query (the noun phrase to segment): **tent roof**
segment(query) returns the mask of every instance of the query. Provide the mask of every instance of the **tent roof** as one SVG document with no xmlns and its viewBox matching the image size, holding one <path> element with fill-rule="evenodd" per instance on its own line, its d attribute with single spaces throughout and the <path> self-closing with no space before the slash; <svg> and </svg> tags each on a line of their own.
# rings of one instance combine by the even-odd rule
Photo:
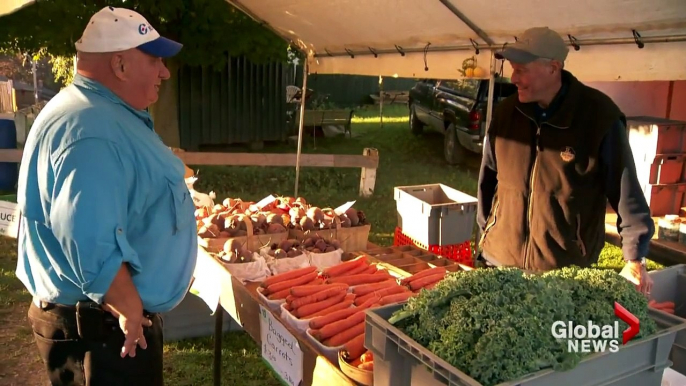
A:
<svg viewBox="0 0 686 386">
<path fill-rule="evenodd" d="M 686 60 L 686 0 L 578 0 L 571 2 L 532 0 L 493 0 L 489 2 L 445 0 L 294 0 L 226 0 L 257 20 L 266 24 L 285 39 L 292 41 L 310 55 L 311 72 L 417 77 L 456 78 L 464 60 L 475 55 L 479 66 L 488 71 L 491 64 L 493 50 L 501 49 L 505 43 L 513 43 L 515 35 L 532 26 L 547 26 L 555 30 L 571 43 L 575 41 L 580 47 L 579 52 L 571 48 L 566 67 L 584 80 L 669 80 L 686 79 L 686 68 L 682 65 Z M 644 43 L 644 49 L 639 49 L 636 38 Z"/>
<path fill-rule="evenodd" d="M 34 3 L 36 0 L 0 0 L 0 17 L 5 15 L 10 14 L 24 7 Z"/>
</svg>

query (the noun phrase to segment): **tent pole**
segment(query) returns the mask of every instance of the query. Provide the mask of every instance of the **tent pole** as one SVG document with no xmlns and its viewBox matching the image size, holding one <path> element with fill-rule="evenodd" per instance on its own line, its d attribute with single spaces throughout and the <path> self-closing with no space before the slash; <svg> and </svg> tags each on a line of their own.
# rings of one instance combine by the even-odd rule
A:
<svg viewBox="0 0 686 386">
<path fill-rule="evenodd" d="M 493 52 L 490 52 L 490 62 L 488 94 L 487 105 L 487 109 L 485 125 L 486 132 L 490 126 L 490 123 L 492 119 L 493 109 L 494 90 L 495 78 L 495 74 L 497 66 L 495 57 Z"/>
<path fill-rule="evenodd" d="M 303 83 L 301 95 L 301 103 L 300 110 L 299 127 L 298 142 L 296 160 L 296 165 L 295 188 L 294 197 L 298 197 L 298 188 L 300 168 L 300 163 L 302 147 L 304 119 L 306 99 L 307 86 L 308 70 L 308 59 L 306 56 L 303 62 Z"/>
<path fill-rule="evenodd" d="M 319 53 L 314 55 L 315 58 L 338 57 L 354 55 L 356 56 L 381 55 L 398 55 L 397 49 L 378 49 L 373 52 L 367 50 Z M 411 47 L 407 48 L 403 47 L 403 52 L 410 53 L 436 52 L 473 51 L 475 47 L 470 44 L 465 45 L 445 46 L 432 46 L 428 49 L 424 47 Z M 615 45 L 636 44 L 635 39 L 632 37 L 628 38 L 605 38 L 581 40 L 575 42 L 580 45 L 583 51 L 584 46 L 601 45 Z M 686 34 L 675 34 L 677 35 L 651 36 L 642 37 L 641 41 L 646 44 L 681 42 L 686 41 Z M 486 45 L 480 48 L 480 50 L 501 50 L 503 43 L 494 45 Z M 570 47 L 572 43 L 567 43 Z"/>
</svg>

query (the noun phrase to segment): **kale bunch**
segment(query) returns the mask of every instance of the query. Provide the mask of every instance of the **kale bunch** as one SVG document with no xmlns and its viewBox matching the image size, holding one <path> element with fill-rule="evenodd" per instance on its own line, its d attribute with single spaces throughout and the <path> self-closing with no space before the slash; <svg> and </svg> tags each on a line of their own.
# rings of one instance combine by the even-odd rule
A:
<svg viewBox="0 0 686 386">
<path fill-rule="evenodd" d="M 572 321 L 576 324 L 586 324 L 590 320 L 598 325 L 611 324 L 617 319 L 614 315 L 614 301 L 618 301 L 640 319 L 642 336 L 651 335 L 657 328 L 647 314 L 647 301 L 628 281 L 612 271 L 574 268 L 553 271 L 540 275 L 528 274 L 516 268 L 484 269 L 451 273 L 431 291 L 424 290 L 417 296 L 409 299 L 405 306 L 392 315 L 389 321 L 427 349 L 484 385 L 491 385 L 514 380 L 543 369 L 567 370 L 575 367 L 586 354 L 568 352 L 567 341 L 554 339 L 551 330 L 554 321 Z M 627 325 L 620 322 L 620 330 L 625 329 Z"/>
</svg>

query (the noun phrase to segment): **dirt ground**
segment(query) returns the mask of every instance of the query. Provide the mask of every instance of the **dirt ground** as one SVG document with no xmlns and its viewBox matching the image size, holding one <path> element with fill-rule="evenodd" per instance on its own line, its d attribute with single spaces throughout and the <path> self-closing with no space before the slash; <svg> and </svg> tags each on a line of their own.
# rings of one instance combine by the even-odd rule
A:
<svg viewBox="0 0 686 386">
<path fill-rule="evenodd" d="M 43 367 L 43 363 L 40 359 L 34 344 L 32 333 L 27 318 L 28 304 L 19 303 L 9 307 L 0 309 L 0 386 L 30 386 L 49 385 L 47 377 Z"/>
</svg>

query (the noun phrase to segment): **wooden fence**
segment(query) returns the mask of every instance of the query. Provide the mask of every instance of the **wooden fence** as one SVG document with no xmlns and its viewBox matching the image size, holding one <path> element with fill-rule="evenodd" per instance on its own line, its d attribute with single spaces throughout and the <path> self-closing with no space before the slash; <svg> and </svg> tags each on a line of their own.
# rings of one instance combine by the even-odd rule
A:
<svg viewBox="0 0 686 386">
<path fill-rule="evenodd" d="M 361 174 L 359 194 L 364 198 L 373 195 L 379 159 L 378 149 L 365 148 L 362 155 L 322 154 L 301 154 L 300 167 L 326 167 L 349 168 L 361 168 Z M 235 166 L 257 166 L 296 167 L 296 154 L 231 153 L 190 152 L 178 151 L 174 153 L 187 165 L 212 165 Z M 0 162 L 20 163 L 22 158 L 22 150 L 16 149 L 0 149 Z"/>
</svg>

